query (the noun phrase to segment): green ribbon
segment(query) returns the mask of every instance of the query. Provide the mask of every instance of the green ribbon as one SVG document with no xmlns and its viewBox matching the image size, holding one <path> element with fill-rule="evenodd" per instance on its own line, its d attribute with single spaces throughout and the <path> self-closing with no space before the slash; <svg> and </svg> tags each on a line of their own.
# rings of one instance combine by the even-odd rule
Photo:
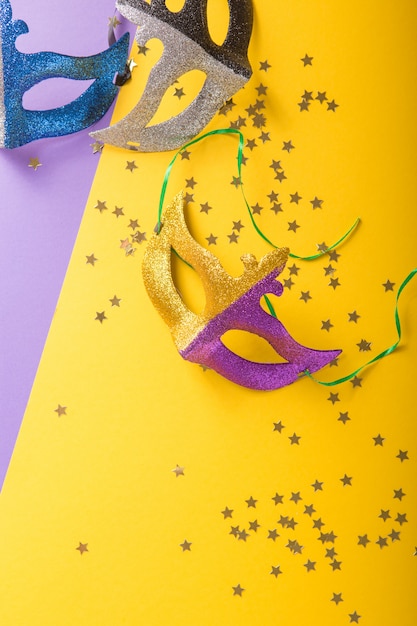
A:
<svg viewBox="0 0 417 626">
<path fill-rule="evenodd" d="M 414 268 L 408 275 L 401 284 L 397 292 L 394 316 L 397 333 L 398 338 L 396 342 L 388 348 L 360 367 L 352 373 L 337 380 L 329 382 L 321 381 L 312 376 L 307 369 L 303 373 L 315 382 L 321 385 L 329 387 L 337 385 L 352 379 L 360 373 L 363 369 L 389 355 L 393 353 L 400 343 L 402 334 L 400 320 L 398 310 L 398 303 L 400 295 L 405 287 L 417 273 L 417 268 Z"/>
<path fill-rule="evenodd" d="M 162 226 L 161 222 L 166 191 L 173 166 L 176 160 L 184 150 L 193 145 L 210 136 L 232 134 L 239 136 L 238 153 L 237 157 L 238 165 L 238 174 L 242 195 L 248 211 L 251 222 L 258 235 L 273 248 L 279 248 L 261 230 L 256 223 L 247 200 L 244 192 L 241 173 L 242 169 L 242 161 L 244 145 L 244 136 L 240 130 L 231 128 L 217 129 L 206 133 L 184 145 L 174 156 L 168 166 L 165 173 L 160 196 L 158 212 L 158 221 L 155 230 L 158 234 Z M 326 254 L 326 252 L 335 248 L 343 242 L 359 224 L 360 220 L 359 217 L 352 226 L 337 242 L 333 244 L 324 251 L 308 256 L 301 256 L 289 253 L 289 257 L 305 261 L 317 259 Z"/>
</svg>

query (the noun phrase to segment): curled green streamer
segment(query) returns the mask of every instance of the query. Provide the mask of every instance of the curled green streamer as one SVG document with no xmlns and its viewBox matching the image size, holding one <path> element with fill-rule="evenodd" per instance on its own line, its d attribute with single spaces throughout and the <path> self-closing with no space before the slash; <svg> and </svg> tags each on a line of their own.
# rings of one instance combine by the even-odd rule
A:
<svg viewBox="0 0 417 626">
<path fill-rule="evenodd" d="M 330 387 L 349 381 L 359 374 L 362 370 L 371 364 L 378 361 L 387 356 L 393 353 L 400 343 L 402 334 L 400 320 L 398 310 L 398 303 L 400 295 L 405 287 L 415 275 L 417 272 L 417 268 L 414 268 L 408 275 L 401 284 L 397 292 L 394 316 L 397 333 L 397 341 L 388 348 L 377 355 L 352 373 L 334 381 L 329 382 L 321 381 L 312 376 L 308 370 L 305 370 L 304 374 L 317 383 L 321 385 Z"/>
<path fill-rule="evenodd" d="M 240 187 L 253 227 L 263 240 L 267 242 L 272 248 L 278 248 L 261 230 L 254 219 L 244 192 L 241 174 L 242 166 L 242 160 L 244 145 L 244 137 L 241 130 L 230 128 L 224 129 L 217 129 L 206 133 L 184 145 L 174 156 L 168 166 L 165 173 L 160 196 L 158 212 L 158 220 L 155 232 L 159 232 L 161 225 L 161 220 L 166 192 L 167 187 L 173 166 L 178 156 L 187 148 L 212 135 L 220 135 L 233 134 L 239 136 L 238 153 L 237 157 L 238 165 L 238 175 L 240 182 Z M 300 256 L 290 253 L 288 254 L 292 258 L 302 260 L 313 260 L 319 258 L 329 251 L 335 248 L 343 242 L 359 224 L 360 220 L 359 217 L 353 225 L 340 239 L 325 250 L 310 256 Z"/>
</svg>

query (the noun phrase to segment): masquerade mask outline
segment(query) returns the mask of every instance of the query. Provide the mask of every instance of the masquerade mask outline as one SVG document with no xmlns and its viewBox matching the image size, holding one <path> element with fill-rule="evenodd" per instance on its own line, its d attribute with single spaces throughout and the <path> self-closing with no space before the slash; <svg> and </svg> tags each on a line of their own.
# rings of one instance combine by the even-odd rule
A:
<svg viewBox="0 0 417 626">
<path fill-rule="evenodd" d="M 152 237 L 145 252 L 142 269 L 145 287 L 153 304 L 169 327 L 178 350 L 184 359 L 206 365 L 228 379 L 240 385 L 259 390 L 271 390 L 280 388 L 293 382 L 305 371 L 314 372 L 328 364 L 340 354 L 341 350 L 320 351 L 307 348 L 297 343 L 289 334 L 279 320 L 266 313 L 260 305 L 260 298 L 267 293 L 282 295 L 283 287 L 275 278 L 283 269 L 288 257 L 288 248 L 276 249 L 266 255 L 258 262 L 252 254 L 242 255 L 244 270 L 242 275 L 235 278 L 227 274 L 217 257 L 197 243 L 190 235 L 183 216 L 184 194 L 180 193 L 165 210 L 160 232 Z M 177 292 L 172 279 L 171 268 L 171 251 L 172 247 L 198 271 L 206 294 L 206 303 L 202 313 L 196 314 L 188 309 Z M 222 344 L 221 337 L 231 329 L 245 330 L 266 339 L 277 352 L 286 359 L 287 363 L 255 363 L 239 356 Z"/>
<path fill-rule="evenodd" d="M 177 14 L 166 8 L 165 0 L 152 0 L 150 4 L 142 0 L 118 0 L 116 5 L 119 12 L 132 22 L 140 25 L 135 36 L 137 43 L 142 46 L 155 37 L 161 40 L 164 46 L 163 54 L 151 71 L 142 97 L 129 114 L 113 126 L 90 133 L 94 139 L 123 148 L 145 152 L 164 151 L 178 148 L 199 133 L 210 121 L 219 108 L 247 82 L 252 72 L 247 56 L 253 21 L 252 0 L 228 0 L 229 10 L 229 25 L 227 35 L 222 45 L 216 44 L 210 36 L 207 19 L 207 0 L 186 0 L 184 7 Z M 200 92 L 189 106 L 178 115 L 158 124 L 147 126 L 152 119 L 167 89 L 183 74 L 194 69 L 201 69 L 207 76 Z"/>
<path fill-rule="evenodd" d="M 9 0 L 0 0 L 0 147 L 14 148 L 38 139 L 70 134 L 84 129 L 96 122 L 105 114 L 119 91 L 113 80 L 116 73 L 123 74 L 128 53 L 129 37 L 128 32 L 109 48 L 100 53 L 87 57 L 74 57 L 52 52 L 22 53 L 16 47 L 16 40 L 20 35 L 30 32 L 27 24 L 21 20 L 13 20 L 11 6 Z M 95 80 L 84 93 L 69 104 L 45 111 L 26 110 L 22 105 L 23 94 L 36 84 L 44 80 L 57 77 L 78 80 Z"/>
</svg>

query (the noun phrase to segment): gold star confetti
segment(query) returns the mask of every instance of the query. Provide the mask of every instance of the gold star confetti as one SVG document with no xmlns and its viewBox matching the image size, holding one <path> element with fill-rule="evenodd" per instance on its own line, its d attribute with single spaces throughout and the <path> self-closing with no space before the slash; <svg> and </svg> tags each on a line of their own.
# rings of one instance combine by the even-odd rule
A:
<svg viewBox="0 0 417 626">
<path fill-rule="evenodd" d="M 343 601 L 342 594 L 343 593 L 333 593 L 331 600 L 333 602 L 337 605 L 341 602 Z"/>
<path fill-rule="evenodd" d="M 176 478 L 180 477 L 185 475 L 185 468 L 178 465 L 176 465 L 176 467 L 171 471 L 175 474 Z"/>
<path fill-rule="evenodd" d="M 210 234 L 208 238 L 207 236 L 206 239 L 208 243 L 208 245 L 217 245 L 217 241 L 218 237 L 217 237 L 212 234 Z"/>
<path fill-rule="evenodd" d="M 260 62 L 260 70 L 263 71 L 267 72 L 271 67 L 271 66 L 266 59 L 265 61 Z"/>
<path fill-rule="evenodd" d="M 90 265 L 94 266 L 95 264 L 98 260 L 95 256 L 94 253 L 90 255 L 86 255 L 86 260 L 87 258 L 86 264 L 90 264 Z"/>
<path fill-rule="evenodd" d="M 325 483 L 317 480 L 310 486 L 312 486 L 315 492 L 324 490 L 323 489 L 323 484 Z"/>
<path fill-rule="evenodd" d="M 113 212 L 112 212 L 117 218 L 121 216 L 124 216 L 123 207 L 119 207 L 115 206 L 115 208 Z"/>
<path fill-rule="evenodd" d="M 110 27 L 115 28 L 121 24 L 121 23 L 117 17 L 118 16 L 108 17 L 108 23 Z"/>
<path fill-rule="evenodd" d="M 293 435 L 289 437 L 289 438 L 291 445 L 299 445 L 299 443 L 301 438 L 302 437 L 295 434 L 297 433 L 293 433 Z"/>
<path fill-rule="evenodd" d="M 272 566 L 272 570 L 271 570 L 270 574 L 277 578 L 280 574 L 284 574 L 283 573 L 280 566 Z"/>
<path fill-rule="evenodd" d="M 332 101 L 327 103 L 327 110 L 330 111 L 336 112 L 336 110 L 339 106 L 333 99 Z"/>
<path fill-rule="evenodd" d="M 65 406 L 61 406 L 59 403 L 57 407 L 54 411 L 57 413 L 58 417 L 68 414 L 66 413 L 67 407 Z"/>
<path fill-rule="evenodd" d="M 105 319 L 106 321 L 107 317 L 105 315 L 105 311 L 101 311 L 103 312 L 96 312 L 96 315 L 95 320 L 100 322 L 101 325 Z"/>
<path fill-rule="evenodd" d="M 94 154 L 101 153 L 103 149 L 104 145 L 105 144 L 96 141 L 91 144 L 90 145 L 92 149 L 92 153 Z"/>
<path fill-rule="evenodd" d="M 135 69 L 137 66 L 136 62 L 132 59 L 129 59 L 127 64 L 128 64 L 129 71 L 132 73 Z"/>
<path fill-rule="evenodd" d="M 243 596 L 242 595 L 245 590 L 246 589 L 242 588 L 240 584 L 236 585 L 238 586 L 232 587 L 233 591 L 233 595 L 239 596 Z"/>
<path fill-rule="evenodd" d="M 127 164 L 125 169 L 128 170 L 133 173 L 134 170 L 137 169 L 137 165 L 136 165 L 135 161 L 127 161 Z"/>
<path fill-rule="evenodd" d="M 78 550 L 81 556 L 86 552 L 88 552 L 88 543 L 82 543 L 80 542 L 78 547 L 75 549 Z"/>
<path fill-rule="evenodd" d="M 394 283 L 389 280 L 387 280 L 383 285 L 385 292 L 392 291 L 395 285 L 395 283 Z"/>
<path fill-rule="evenodd" d="M 179 546 L 181 547 L 183 552 L 187 551 L 191 551 L 191 547 L 192 543 L 187 541 L 188 540 L 184 540 L 184 542 Z"/>
<path fill-rule="evenodd" d="M 134 242 L 140 244 L 147 240 L 146 236 L 146 232 L 136 231 L 132 236 L 132 242 Z"/>
<path fill-rule="evenodd" d="M 395 457 L 398 458 L 401 462 L 401 463 L 406 460 L 409 460 L 408 453 L 408 451 L 404 451 L 400 449 L 398 455 Z"/>
<path fill-rule="evenodd" d="M 180 99 L 186 95 L 183 89 L 184 88 L 175 88 L 174 97 L 176 97 L 179 99 Z"/>
<path fill-rule="evenodd" d="M 355 611 L 353 613 L 349 614 L 351 624 L 352 623 L 359 623 L 359 619 L 362 617 Z"/>
<path fill-rule="evenodd" d="M 303 62 L 304 67 L 308 66 L 309 65 L 311 66 L 314 57 L 310 56 L 306 53 L 304 57 L 300 60 Z"/>
<path fill-rule="evenodd" d="M 40 166 L 41 168 L 42 164 L 37 156 L 33 158 L 30 158 L 29 161 L 28 167 L 32 168 L 35 172 Z"/>
<path fill-rule="evenodd" d="M 231 518 L 232 518 L 233 514 L 233 510 L 228 508 L 226 505 L 226 507 L 222 512 L 222 516 L 223 514 L 224 519 Z"/>
<path fill-rule="evenodd" d="M 93 207 L 96 209 L 100 212 L 100 214 L 104 211 L 108 209 L 108 208 L 106 205 L 106 201 L 102 201 L 98 200 L 96 205 Z"/>
<path fill-rule="evenodd" d="M 360 352 L 364 352 L 372 350 L 371 349 L 371 343 L 366 341 L 367 340 L 363 339 L 357 344 L 356 344 L 358 347 Z"/>
<path fill-rule="evenodd" d="M 147 52 L 151 49 L 145 46 L 147 45 L 143 45 L 143 46 L 138 44 L 138 54 L 142 54 L 142 55 L 146 56 Z"/>
</svg>

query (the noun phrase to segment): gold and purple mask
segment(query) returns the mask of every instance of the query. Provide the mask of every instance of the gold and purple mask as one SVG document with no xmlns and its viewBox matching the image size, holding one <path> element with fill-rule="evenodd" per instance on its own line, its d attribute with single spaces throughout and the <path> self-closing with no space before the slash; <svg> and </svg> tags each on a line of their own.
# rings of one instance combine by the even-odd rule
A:
<svg viewBox="0 0 417 626">
<path fill-rule="evenodd" d="M 188 232 L 183 213 L 183 194 L 179 194 L 165 210 L 160 230 L 154 234 L 148 245 L 143 262 L 143 273 L 144 283 L 151 300 L 169 327 L 178 351 L 184 359 L 207 366 L 233 382 L 252 389 L 265 390 L 277 389 L 293 382 L 306 370 L 313 373 L 328 364 L 340 354 L 340 350 L 323 351 L 306 348 L 292 338 L 278 319 L 269 314 L 261 307 L 260 300 L 266 294 L 282 295 L 283 285 L 275 279 L 285 267 L 289 252 L 287 248 L 276 249 L 266 255 L 258 262 L 252 254 L 241 256 L 244 268 L 242 276 L 232 277 L 226 272 L 217 257 L 197 243 Z M 204 287 L 206 302 L 202 312 L 197 314 L 189 310 L 178 293 L 172 278 L 171 253 L 173 249 L 197 271 Z M 244 359 L 226 347 L 222 340 L 224 334 L 233 329 L 246 331 L 264 338 L 286 362 L 282 363 L 259 363 Z"/>
<path fill-rule="evenodd" d="M 247 56 L 253 21 L 252 0 L 228 0 L 229 12 L 229 28 L 224 42 L 220 45 L 213 41 L 209 31 L 207 13 L 207 0 L 186 0 L 182 9 L 177 12 L 170 11 L 163 0 L 118 0 L 116 6 L 120 13 L 130 21 L 138 25 L 136 40 L 139 46 L 144 46 L 152 37 L 162 41 L 164 48 L 162 56 L 151 70 L 143 95 L 130 113 L 113 126 L 90 134 L 97 140 L 123 148 L 146 152 L 165 151 L 179 148 L 199 133 L 209 122 L 220 107 L 247 82 L 252 72 Z M 200 92 L 189 106 L 178 115 L 158 124 L 148 126 L 154 116 L 167 89 L 185 73 L 196 69 L 200 70 L 207 76 Z"/>
</svg>

